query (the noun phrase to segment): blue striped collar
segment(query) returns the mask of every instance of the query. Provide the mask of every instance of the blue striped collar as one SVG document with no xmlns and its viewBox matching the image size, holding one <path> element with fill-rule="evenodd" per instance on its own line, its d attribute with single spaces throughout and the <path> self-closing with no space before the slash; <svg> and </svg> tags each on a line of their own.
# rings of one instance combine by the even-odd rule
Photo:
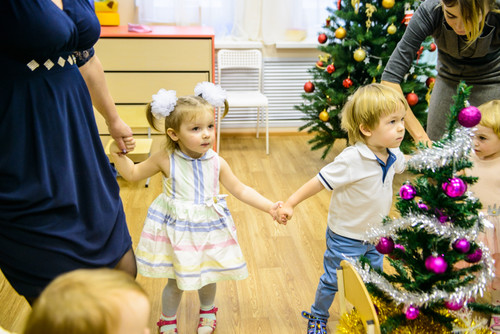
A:
<svg viewBox="0 0 500 334">
<path fill-rule="evenodd" d="M 190 161 L 199 160 L 208 160 L 216 156 L 217 155 L 216 152 L 211 149 L 210 149 L 201 157 L 197 159 L 191 157 L 181 151 L 182 150 L 176 149 L 174 152 L 174 154 L 178 155 L 178 156 Z"/>
</svg>

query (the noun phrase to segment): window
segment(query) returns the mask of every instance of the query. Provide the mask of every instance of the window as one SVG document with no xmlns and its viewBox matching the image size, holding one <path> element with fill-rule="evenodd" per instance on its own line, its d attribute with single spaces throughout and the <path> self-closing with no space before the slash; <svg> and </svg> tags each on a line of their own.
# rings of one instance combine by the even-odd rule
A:
<svg viewBox="0 0 500 334">
<path fill-rule="evenodd" d="M 139 11 L 139 18 L 141 23 L 164 23 L 183 26 L 190 25 L 213 26 L 217 38 L 231 38 L 235 39 L 261 41 L 267 44 L 273 44 L 277 41 L 286 39 L 286 34 L 291 30 L 305 31 L 308 38 L 315 39 L 325 22 L 328 12 L 326 8 L 332 4 L 332 0 L 181 0 L 136 0 Z"/>
</svg>

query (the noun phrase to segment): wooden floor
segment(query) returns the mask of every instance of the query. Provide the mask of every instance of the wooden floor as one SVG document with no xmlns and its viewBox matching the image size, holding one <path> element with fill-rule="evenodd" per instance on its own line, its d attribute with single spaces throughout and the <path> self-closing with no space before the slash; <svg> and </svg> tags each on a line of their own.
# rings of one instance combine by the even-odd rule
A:
<svg viewBox="0 0 500 334">
<path fill-rule="evenodd" d="M 322 272 L 322 260 L 325 247 L 325 232 L 330 193 L 325 190 L 298 206 L 292 219 L 287 226 L 278 226 L 268 215 L 248 206 L 229 196 L 228 203 L 237 227 L 239 240 L 248 265 L 249 277 L 242 281 L 220 282 L 217 287 L 216 303 L 219 308 L 217 332 L 225 334 L 235 333 L 244 334 L 276 334 L 305 333 L 307 321 L 300 316 L 301 310 L 309 310 L 314 297 L 319 278 Z M 312 177 L 345 146 L 340 142 L 326 160 L 320 160 L 321 152 L 310 152 L 308 141 L 311 137 L 301 134 L 270 136 L 270 155 L 265 155 L 265 138 L 257 139 L 251 136 L 222 137 L 220 154 L 226 159 L 237 176 L 244 182 L 272 200 L 285 200 L 294 191 Z M 160 175 L 151 178 L 149 189 L 144 187 L 144 182 L 128 183 L 118 178 L 130 231 L 135 247 L 137 243 L 148 207 L 161 190 Z M 0 326 L 13 331 L 20 331 L 29 311 L 27 303 L 15 293 L 2 275 L 0 281 Z M 179 333 L 196 333 L 199 307 L 198 294 L 194 291 L 189 291 L 184 294 L 178 313 Z M 148 291 L 152 304 L 151 327 L 152 333 L 156 333 L 155 323 L 159 317 L 161 301 L 161 292 L 167 280 L 147 278 L 139 276 L 138 280 Z M 335 333 L 338 306 L 335 300 L 330 311 L 331 317 L 328 326 L 329 333 Z M 404 174 L 395 180 L 394 185 L 398 190 L 405 178 Z M 155 149 L 159 149 L 160 143 L 155 140 Z M 227 193 L 223 188 L 221 193 Z"/>
</svg>

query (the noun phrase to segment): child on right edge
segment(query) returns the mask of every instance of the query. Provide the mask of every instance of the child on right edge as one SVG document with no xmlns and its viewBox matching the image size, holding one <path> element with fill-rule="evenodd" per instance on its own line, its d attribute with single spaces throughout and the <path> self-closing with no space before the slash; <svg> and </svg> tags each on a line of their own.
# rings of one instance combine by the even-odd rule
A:
<svg viewBox="0 0 500 334">
<path fill-rule="evenodd" d="M 370 260 L 373 267 L 382 269 L 383 255 L 378 252 L 373 245 L 363 241 L 368 225 L 381 224 L 383 218 L 389 214 L 393 197 L 392 185 L 394 174 L 403 172 L 405 167 L 405 159 L 399 148 L 405 133 L 404 119 L 408 105 L 402 94 L 391 88 L 380 84 L 375 83 L 359 88 L 342 109 L 342 127 L 348 134 L 349 142 L 352 146 L 346 148 L 337 156 L 333 162 L 321 169 L 319 173 L 290 196 L 282 208 L 278 209 L 278 218 L 284 223 L 292 217 L 295 206 L 324 189 L 333 190 L 329 209 L 326 236 L 327 248 L 324 257 L 324 273 L 321 277 L 310 313 L 303 311 L 302 316 L 308 319 L 308 334 L 326 334 L 326 323 L 329 317 L 329 309 L 338 290 L 337 283 L 336 269 L 345 257 L 358 258 L 363 255 Z"/>
<path fill-rule="evenodd" d="M 473 166 L 470 171 L 470 175 L 478 178 L 478 182 L 472 185 L 470 189 L 480 200 L 483 205 L 483 211 L 487 219 L 493 224 L 493 228 L 487 228 L 482 236 L 492 255 L 495 262 L 495 266 L 496 276 L 493 280 L 491 290 L 492 304 L 496 306 L 500 305 L 500 267 L 500 159 L 500 100 L 495 100 L 482 104 L 478 108 L 481 112 L 481 120 L 475 132 L 473 141 L 474 147 L 474 151 L 472 155 Z M 492 315 L 490 329 L 495 333 L 500 333 L 500 315 Z"/>
</svg>

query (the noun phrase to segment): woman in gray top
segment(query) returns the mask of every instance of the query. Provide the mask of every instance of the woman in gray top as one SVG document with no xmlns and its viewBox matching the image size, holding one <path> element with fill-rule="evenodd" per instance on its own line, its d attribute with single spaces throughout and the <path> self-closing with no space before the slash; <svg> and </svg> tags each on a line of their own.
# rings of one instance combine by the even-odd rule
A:
<svg viewBox="0 0 500 334">
<path fill-rule="evenodd" d="M 462 80 L 473 86 L 469 102 L 477 106 L 483 103 L 500 97 L 500 0 L 425 0 L 415 12 L 402 38 L 393 52 L 385 68 L 382 78 L 382 83 L 401 90 L 400 84 L 409 69 L 414 58 L 422 43 L 428 36 L 432 36 L 438 49 L 437 70 L 437 75 L 430 101 L 426 133 L 412 112 L 408 109 L 406 119 L 406 127 L 416 142 L 427 142 L 440 139 L 444 133 L 450 108 L 453 103 L 452 96 L 456 94 L 457 84 Z"/>
</svg>

